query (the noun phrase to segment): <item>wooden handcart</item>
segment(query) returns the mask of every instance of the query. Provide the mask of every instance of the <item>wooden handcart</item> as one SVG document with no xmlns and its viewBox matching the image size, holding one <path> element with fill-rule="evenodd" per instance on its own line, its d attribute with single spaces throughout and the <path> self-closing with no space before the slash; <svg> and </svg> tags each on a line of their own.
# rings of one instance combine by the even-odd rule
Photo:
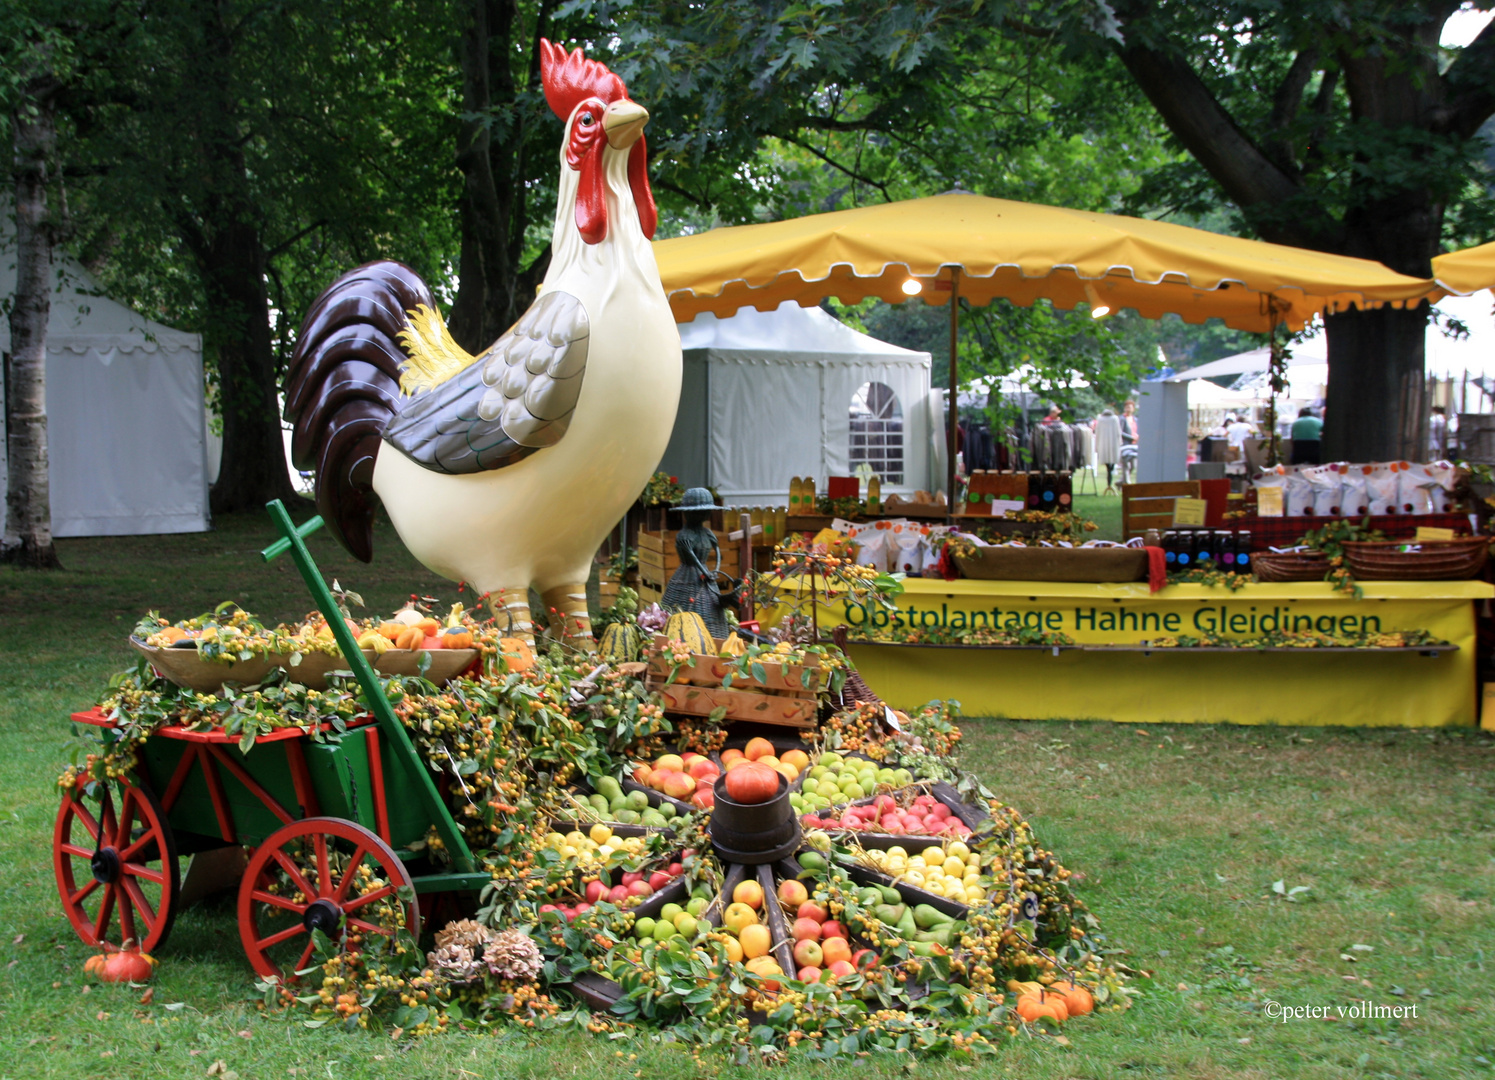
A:
<svg viewBox="0 0 1495 1080">
<path fill-rule="evenodd" d="M 139 749 L 137 765 L 128 776 L 104 783 L 83 778 L 64 795 L 54 828 L 54 862 L 58 888 L 68 920 L 85 943 L 105 949 L 133 941 L 149 953 L 164 943 L 181 905 L 180 858 L 220 849 L 242 848 L 247 855 L 236 906 L 242 944 L 256 973 L 289 978 L 313 962 L 315 930 L 347 948 L 357 948 L 372 935 L 391 937 L 404 931 L 420 936 L 420 902 L 437 894 L 477 891 L 487 884 L 435 782 L 385 695 L 378 677 L 354 639 L 303 540 L 323 524 L 316 516 L 298 529 L 278 499 L 267 506 L 284 537 L 261 552 L 267 561 L 289 550 L 371 708 L 339 733 L 325 726 L 316 739 L 299 727 L 260 735 L 246 752 L 235 735 L 167 726 L 155 730 Z M 110 717 L 95 709 L 72 717 L 96 728 L 106 746 L 119 736 Z M 446 866 L 431 861 L 425 841 L 433 827 L 451 861 Z"/>
</svg>

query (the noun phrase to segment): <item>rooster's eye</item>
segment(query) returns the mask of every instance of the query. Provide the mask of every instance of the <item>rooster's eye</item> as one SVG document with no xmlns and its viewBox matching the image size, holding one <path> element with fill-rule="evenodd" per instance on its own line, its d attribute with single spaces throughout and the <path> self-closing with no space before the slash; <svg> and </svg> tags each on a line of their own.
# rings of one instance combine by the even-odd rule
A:
<svg viewBox="0 0 1495 1080">
<path fill-rule="evenodd" d="M 579 119 L 581 124 L 584 126 L 591 126 L 595 121 L 591 113 L 582 113 Z"/>
</svg>

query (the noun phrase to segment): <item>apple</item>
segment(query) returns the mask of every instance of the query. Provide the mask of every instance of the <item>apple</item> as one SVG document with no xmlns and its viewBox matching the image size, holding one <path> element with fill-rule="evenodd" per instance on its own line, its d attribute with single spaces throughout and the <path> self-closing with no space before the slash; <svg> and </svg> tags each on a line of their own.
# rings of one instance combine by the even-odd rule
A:
<svg viewBox="0 0 1495 1080">
<path fill-rule="evenodd" d="M 582 914 L 588 911 L 592 910 L 593 904 L 584 902 L 576 905 L 574 909 L 577 914 Z"/>
<path fill-rule="evenodd" d="M 666 779 L 664 787 L 664 793 L 676 799 L 681 799 L 689 796 L 696 790 L 697 784 L 696 779 L 682 772 L 671 772 Z"/>
<path fill-rule="evenodd" d="M 635 882 L 643 879 L 644 875 L 638 871 L 625 871 L 622 876 L 621 880 L 621 884 L 625 886 L 630 886 Z"/>
<path fill-rule="evenodd" d="M 758 920 L 756 911 L 751 907 L 742 903 L 735 902 L 728 905 L 723 914 L 723 925 L 734 935 L 739 934 L 744 927 L 757 924 Z"/>
<path fill-rule="evenodd" d="M 841 960 L 829 964 L 825 971 L 826 981 L 833 982 L 856 974 L 856 970 L 849 961 Z"/>
<path fill-rule="evenodd" d="M 648 882 L 641 880 L 637 880 L 626 887 L 627 891 L 630 896 L 645 897 L 652 896 L 655 890 Z"/>
<path fill-rule="evenodd" d="M 546 903 L 548 904 L 541 905 L 538 912 L 543 915 L 543 914 L 559 911 L 558 905 Z"/>
<path fill-rule="evenodd" d="M 684 768 L 684 761 L 681 756 L 674 754 L 664 754 L 657 759 L 654 766 L 657 769 L 663 769 L 673 771 L 682 771 Z"/>
<path fill-rule="evenodd" d="M 952 815 L 949 807 L 941 803 L 938 803 L 930 809 L 927 816 L 939 819 L 948 819 Z"/>
<path fill-rule="evenodd" d="M 854 967 L 859 970 L 866 970 L 876 966 L 879 960 L 879 954 L 871 949 L 862 949 L 855 952 L 851 961 Z"/>
<path fill-rule="evenodd" d="M 819 926 L 821 939 L 838 938 L 847 939 L 848 935 L 843 925 L 834 920 L 828 920 Z"/>
<path fill-rule="evenodd" d="M 668 885 L 672 879 L 667 873 L 660 871 L 654 871 L 649 875 L 648 882 L 649 887 L 654 891 L 658 891 Z"/>
<path fill-rule="evenodd" d="M 819 968 L 822 962 L 823 954 L 821 947 L 817 941 L 807 939 L 796 942 L 793 953 L 796 964 L 802 967 L 812 967 Z"/>
<path fill-rule="evenodd" d="M 808 899 L 808 890 L 802 882 L 794 879 L 787 879 L 780 882 L 777 892 L 778 898 L 788 909 L 796 909 Z"/>
<path fill-rule="evenodd" d="M 641 764 L 633 770 L 632 777 L 637 784 L 648 786 L 653 770 L 648 764 Z"/>
<path fill-rule="evenodd" d="M 574 921 L 578 913 L 574 908 L 567 907 L 559 909 L 564 918 L 569 922 Z"/>
<path fill-rule="evenodd" d="M 715 797 L 715 789 L 704 782 L 690 797 L 690 803 L 700 809 L 710 809 L 714 807 Z"/>
<path fill-rule="evenodd" d="M 791 935 L 797 941 L 818 941 L 821 936 L 821 924 L 812 919 L 800 917 L 795 919 L 791 928 Z"/>
<path fill-rule="evenodd" d="M 714 778 L 720 771 L 714 762 L 707 758 L 697 757 L 688 764 L 687 773 L 698 780 L 709 777 Z"/>
<path fill-rule="evenodd" d="M 587 901 L 594 904 L 603 898 L 609 887 L 602 882 L 602 881 L 595 879 L 588 882 L 585 887 L 585 896 Z"/>
<path fill-rule="evenodd" d="M 763 907 L 764 893 L 762 887 L 755 880 L 744 880 L 735 887 L 732 894 L 732 902 L 744 904 L 755 912 Z"/>
<path fill-rule="evenodd" d="M 710 904 L 709 900 L 703 897 L 692 897 L 685 906 L 685 910 L 693 916 L 700 917 Z"/>
<path fill-rule="evenodd" d="M 672 877 L 678 877 L 682 875 L 684 871 L 683 863 L 678 861 L 670 863 L 666 869 L 666 873 Z"/>
<path fill-rule="evenodd" d="M 741 750 L 735 748 L 724 750 L 720 756 L 724 768 L 733 761 L 743 759 L 745 756 Z"/>
<path fill-rule="evenodd" d="M 618 885 L 611 888 L 607 894 L 607 900 L 611 903 L 617 905 L 622 905 L 627 899 L 630 894 L 627 886 L 622 885 Z"/>
<path fill-rule="evenodd" d="M 852 951 L 848 942 L 845 938 L 831 938 L 821 940 L 822 953 L 827 969 L 833 969 L 837 962 L 850 962 Z"/>
<path fill-rule="evenodd" d="M 809 919 L 822 924 L 829 918 L 828 911 L 812 900 L 801 904 L 797 913 L 799 919 Z M 742 884 L 749 884 L 747 881 Z"/>
<path fill-rule="evenodd" d="M 820 968 L 812 966 L 807 966 L 800 968 L 797 976 L 800 982 L 809 983 L 819 982 L 823 976 L 823 972 Z"/>
</svg>

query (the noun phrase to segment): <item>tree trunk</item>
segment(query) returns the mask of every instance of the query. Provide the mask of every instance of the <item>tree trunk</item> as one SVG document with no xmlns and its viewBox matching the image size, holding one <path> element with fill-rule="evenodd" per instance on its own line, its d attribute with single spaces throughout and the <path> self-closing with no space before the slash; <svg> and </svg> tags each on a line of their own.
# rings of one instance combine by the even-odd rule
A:
<svg viewBox="0 0 1495 1080">
<path fill-rule="evenodd" d="M 219 474 L 210 494 L 213 513 L 260 510 L 270 500 L 296 498 L 286 467 L 277 393 L 278 376 L 269 318 L 269 305 L 264 273 L 265 254 L 258 232 L 245 215 L 235 220 L 230 216 L 208 243 L 200 261 L 211 319 L 204 338 L 217 360 L 223 428 L 222 458 Z"/>
<path fill-rule="evenodd" d="M 1420 460 L 1423 455 L 1403 434 L 1403 410 L 1409 419 L 1415 419 L 1420 403 L 1428 304 L 1409 309 L 1383 308 L 1330 315 L 1326 319 L 1330 379 L 1328 384 L 1322 460 L 1361 462 L 1406 459 Z"/>
<path fill-rule="evenodd" d="M 48 171 L 57 138 L 50 88 L 30 95 L 34 110 L 18 109 L 13 113 L 16 221 L 16 291 L 10 316 L 11 350 L 6 363 L 6 421 L 8 465 L 7 522 L 3 561 L 34 569 L 60 568 L 51 533 L 45 380 L 46 343 L 52 281 L 52 229 L 48 217 L 47 193 Z"/>
<path fill-rule="evenodd" d="M 461 240 L 458 293 L 448 321 L 453 338 L 471 353 L 484 349 L 511 326 L 534 300 L 534 288 L 543 277 L 549 258 L 542 255 L 527 268 L 520 267 L 527 221 L 524 142 L 528 125 L 511 66 L 521 19 L 515 0 L 467 0 L 467 17 L 458 46 L 463 79 L 463 112 L 468 118 L 459 130 L 456 161 L 465 178 L 460 204 Z M 548 4 L 542 4 L 535 25 L 544 26 Z"/>
</svg>

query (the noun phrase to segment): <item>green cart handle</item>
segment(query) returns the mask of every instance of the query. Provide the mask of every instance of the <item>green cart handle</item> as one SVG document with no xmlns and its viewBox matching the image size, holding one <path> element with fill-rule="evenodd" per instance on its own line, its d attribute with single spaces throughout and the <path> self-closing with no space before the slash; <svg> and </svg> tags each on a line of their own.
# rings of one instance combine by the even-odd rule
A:
<svg viewBox="0 0 1495 1080">
<path fill-rule="evenodd" d="M 407 767 L 410 774 L 419 778 L 420 796 L 458 871 L 470 872 L 474 869 L 473 856 L 449 810 L 443 802 L 428 768 L 421 759 L 404 726 L 395 715 L 378 677 L 353 635 L 305 544 L 305 538 L 323 526 L 321 515 L 315 516 L 298 528 L 292 521 L 282 502 L 277 499 L 266 504 L 269 513 L 284 536 L 260 552 L 267 562 L 290 550 L 295 563 L 359 683 L 381 732 Z"/>
</svg>

